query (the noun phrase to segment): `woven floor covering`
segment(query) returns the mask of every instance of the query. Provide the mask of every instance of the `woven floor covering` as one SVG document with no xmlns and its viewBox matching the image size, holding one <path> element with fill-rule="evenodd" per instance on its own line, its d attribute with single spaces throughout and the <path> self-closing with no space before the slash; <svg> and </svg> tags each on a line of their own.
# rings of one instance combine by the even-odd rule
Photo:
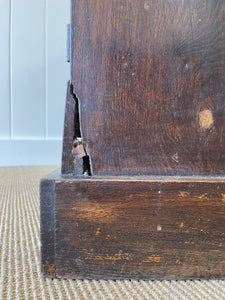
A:
<svg viewBox="0 0 225 300">
<path fill-rule="evenodd" d="M 161 299 L 225 299 L 225 281 L 148 281 L 150 282 L 129 280 L 119 281 L 58 280 L 44 279 L 40 271 L 39 202 L 39 179 L 58 167 L 30 167 L 8 168 L 0 168 L 0 299 L 70 299 Z"/>
</svg>

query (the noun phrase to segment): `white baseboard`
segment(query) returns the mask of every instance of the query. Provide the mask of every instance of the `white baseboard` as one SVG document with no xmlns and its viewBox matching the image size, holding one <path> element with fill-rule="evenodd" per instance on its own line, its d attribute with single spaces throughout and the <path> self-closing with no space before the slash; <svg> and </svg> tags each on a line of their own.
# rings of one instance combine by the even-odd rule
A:
<svg viewBox="0 0 225 300">
<path fill-rule="evenodd" d="M 61 140 L 0 140 L 0 166 L 26 166 L 49 165 L 57 165 L 61 164 L 62 142 Z"/>
</svg>

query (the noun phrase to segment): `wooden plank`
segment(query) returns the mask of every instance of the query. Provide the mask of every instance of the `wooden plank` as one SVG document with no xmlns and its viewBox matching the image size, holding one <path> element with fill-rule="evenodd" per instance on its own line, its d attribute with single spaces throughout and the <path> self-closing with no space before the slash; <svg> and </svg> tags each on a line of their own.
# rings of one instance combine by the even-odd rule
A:
<svg viewBox="0 0 225 300">
<path fill-rule="evenodd" d="M 45 0 L 36 1 L 22 0 L 20 1 L 12 0 L 12 85 L 13 133 L 13 138 L 43 138 L 45 135 Z"/>
<path fill-rule="evenodd" d="M 225 2 L 220 0 L 159 1 L 121 0 L 73 0 L 72 5 L 72 55 L 71 60 L 73 89 L 80 102 L 81 123 L 83 140 L 91 159 L 93 174 L 103 175 L 118 174 L 193 175 L 225 175 L 225 110 L 224 93 L 225 79 L 224 73 L 225 65 L 225 37 L 224 33 L 225 21 L 224 15 Z"/>
<path fill-rule="evenodd" d="M 75 119 L 74 121 L 75 115 L 75 101 L 73 98 L 73 90 L 71 85 L 68 81 L 67 88 L 66 104 L 65 113 L 64 134 L 63 141 L 62 162 L 62 174 L 66 174 L 73 173 L 74 171 L 74 156 L 72 152 L 74 140 L 74 129 Z"/>
<path fill-rule="evenodd" d="M 46 31 L 46 101 L 47 99 L 46 108 L 46 132 L 47 138 L 62 138 L 65 100 L 66 90 L 66 83 L 70 78 L 70 65 L 66 62 L 67 58 L 67 25 L 70 21 L 70 0 L 60 1 L 62 0 L 47 0 L 46 23 L 47 24 Z"/>
<path fill-rule="evenodd" d="M 225 234 L 224 230 L 225 214 L 225 181 L 221 178 L 197 178 L 185 177 L 181 178 L 163 177 L 123 177 L 63 178 L 56 174 L 47 178 L 55 181 L 55 189 L 53 193 L 55 197 L 55 233 L 56 277 L 100 279 L 186 279 L 209 278 L 225 278 Z M 43 194 L 41 202 L 45 199 Z"/>
<path fill-rule="evenodd" d="M 55 225 L 54 204 L 55 206 L 54 199 L 54 180 L 45 180 L 40 182 L 40 192 L 41 190 L 40 196 L 41 202 L 40 200 L 40 204 L 41 232 L 41 251 L 42 255 L 41 266 L 42 273 L 46 276 L 55 277 L 55 248 L 54 250 L 55 244 Z"/>
<path fill-rule="evenodd" d="M 11 12 L 10 1 L 8 0 L 0 0 L 0 58 L 0 80 L 1 84 L 0 93 L 0 139 L 9 138 L 10 136 L 10 33 L 11 21 L 10 16 Z"/>
</svg>

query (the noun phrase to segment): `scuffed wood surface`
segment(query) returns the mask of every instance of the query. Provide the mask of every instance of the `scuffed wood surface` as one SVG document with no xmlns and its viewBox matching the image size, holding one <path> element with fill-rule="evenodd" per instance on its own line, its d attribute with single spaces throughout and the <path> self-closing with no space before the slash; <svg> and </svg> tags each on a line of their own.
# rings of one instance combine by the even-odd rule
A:
<svg viewBox="0 0 225 300">
<path fill-rule="evenodd" d="M 61 278 L 122 279 L 176 279 L 225 278 L 225 187 L 224 178 L 225 152 L 224 77 L 225 61 L 225 2 L 221 0 L 158 0 L 131 0 L 72 0 L 72 15 L 71 34 L 72 42 L 71 65 L 71 84 L 68 88 L 65 123 L 62 174 L 70 177 L 55 175 L 43 179 L 41 186 L 42 258 L 42 270 L 47 275 Z M 146 175 L 161 175 L 152 177 Z"/>
<path fill-rule="evenodd" d="M 221 0 L 189 0 L 185 1 L 175 0 L 144 1 L 136 0 L 72 0 L 72 22 L 71 26 L 72 40 L 71 75 L 75 93 L 79 99 L 83 140 L 91 159 L 93 174 L 121 174 L 198 175 L 224 175 L 225 157 L 225 117 L 224 113 L 225 105 L 225 74 L 225 2 Z"/>
<path fill-rule="evenodd" d="M 50 277 L 55 277 L 55 218 L 55 199 L 54 195 L 55 187 L 54 177 L 49 177 L 41 180 L 40 185 L 40 220 L 41 226 L 40 230 L 41 240 L 41 270 L 44 275 Z"/>
<path fill-rule="evenodd" d="M 73 178 L 66 179 L 55 178 L 55 227 L 56 277 L 120 279 L 130 278 L 139 279 L 183 279 L 206 278 L 225 278 L 225 233 L 224 229 L 225 217 L 225 184 L 223 180 L 216 178 L 195 180 L 190 178 L 174 181 L 167 182 L 166 178 L 147 178 L 136 180 L 132 177 L 112 179 L 95 177 L 91 179 Z"/>
</svg>

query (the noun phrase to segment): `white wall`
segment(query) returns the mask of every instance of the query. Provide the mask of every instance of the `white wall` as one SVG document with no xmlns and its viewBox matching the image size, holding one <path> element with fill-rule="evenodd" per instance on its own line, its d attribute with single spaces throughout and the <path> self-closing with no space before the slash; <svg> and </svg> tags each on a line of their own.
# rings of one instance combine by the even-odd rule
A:
<svg viewBox="0 0 225 300">
<path fill-rule="evenodd" d="M 69 65 L 66 61 L 66 26 L 70 21 L 70 0 L 0 0 L 0 166 L 60 164 L 61 155 L 64 112 L 66 89 L 66 83 L 69 79 Z"/>
</svg>

